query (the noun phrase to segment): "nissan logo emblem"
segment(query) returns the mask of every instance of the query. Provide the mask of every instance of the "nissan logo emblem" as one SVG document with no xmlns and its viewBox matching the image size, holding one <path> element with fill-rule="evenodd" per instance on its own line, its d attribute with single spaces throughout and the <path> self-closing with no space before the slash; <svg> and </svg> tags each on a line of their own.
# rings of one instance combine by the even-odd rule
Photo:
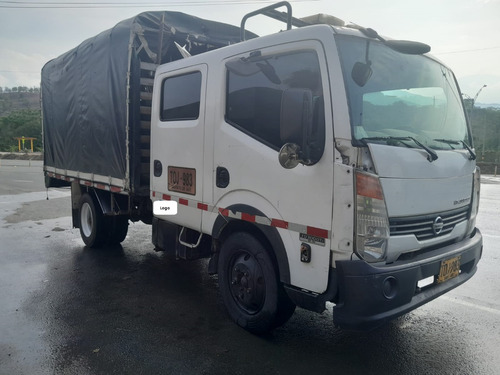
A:
<svg viewBox="0 0 500 375">
<path fill-rule="evenodd" d="M 440 234 L 442 232 L 444 225 L 443 219 L 440 217 L 438 217 L 434 220 L 432 228 L 434 233 L 436 236 Z"/>
</svg>

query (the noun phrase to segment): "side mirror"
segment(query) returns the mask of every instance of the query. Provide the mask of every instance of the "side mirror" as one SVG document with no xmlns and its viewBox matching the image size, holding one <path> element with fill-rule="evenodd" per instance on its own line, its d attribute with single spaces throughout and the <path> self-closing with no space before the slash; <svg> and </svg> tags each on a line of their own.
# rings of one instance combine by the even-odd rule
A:
<svg viewBox="0 0 500 375">
<path fill-rule="evenodd" d="M 279 153 L 279 162 L 282 167 L 286 169 L 292 169 L 296 167 L 300 162 L 304 163 L 304 161 L 300 159 L 299 152 L 300 154 L 300 148 L 297 144 L 291 143 L 287 143 L 283 145 Z"/>
<path fill-rule="evenodd" d="M 351 72 L 351 76 L 354 81 L 358 86 L 363 87 L 368 81 L 371 77 L 372 73 L 373 72 L 369 63 L 356 62 L 353 67 L 353 68 Z"/>
<path fill-rule="evenodd" d="M 300 148 L 304 150 L 308 140 L 308 135 L 311 133 L 313 113 L 312 94 L 311 90 L 305 89 L 297 89 L 288 89 L 283 92 L 281 103 L 280 126 L 280 137 L 282 142 L 287 143 L 294 143 L 300 146 Z"/>
<path fill-rule="evenodd" d="M 288 89 L 283 92 L 281 103 L 280 126 L 280 135 L 281 141 L 285 143 L 280 150 L 278 158 L 281 166 L 287 169 L 295 168 L 300 163 L 306 165 L 312 165 L 310 158 L 310 149 L 309 144 L 312 132 L 313 124 L 313 99 L 311 90 L 305 89 L 294 88 Z"/>
</svg>

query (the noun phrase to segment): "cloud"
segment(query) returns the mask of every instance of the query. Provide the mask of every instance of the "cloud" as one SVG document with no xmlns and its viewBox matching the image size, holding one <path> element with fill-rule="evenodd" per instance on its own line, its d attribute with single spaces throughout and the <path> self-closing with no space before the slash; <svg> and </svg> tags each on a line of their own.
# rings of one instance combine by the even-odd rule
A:
<svg viewBox="0 0 500 375">
<path fill-rule="evenodd" d="M 39 86 L 40 82 L 40 73 L 41 69 L 47 60 L 47 57 L 37 53 L 27 54 L 10 49 L 2 50 L 0 57 L 0 86 L 5 87 L 26 86 L 30 87 L 35 86 Z"/>
</svg>

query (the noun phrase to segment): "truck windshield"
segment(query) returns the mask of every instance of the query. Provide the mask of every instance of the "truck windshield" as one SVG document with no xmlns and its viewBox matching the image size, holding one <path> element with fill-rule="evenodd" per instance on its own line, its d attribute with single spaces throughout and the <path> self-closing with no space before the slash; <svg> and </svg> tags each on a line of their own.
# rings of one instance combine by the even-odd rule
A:
<svg viewBox="0 0 500 375">
<path fill-rule="evenodd" d="M 341 59 L 345 83 L 349 101 L 351 124 L 354 144 L 360 146 L 368 142 L 382 142 L 401 147 L 419 147 L 423 145 L 432 149 L 470 149 L 471 141 L 459 91 L 453 74 L 449 69 L 428 57 L 421 55 L 411 55 L 398 52 L 378 41 L 349 36 L 337 36 L 337 43 Z M 417 142 L 386 142 L 395 137 L 404 137 L 417 140 Z"/>
</svg>

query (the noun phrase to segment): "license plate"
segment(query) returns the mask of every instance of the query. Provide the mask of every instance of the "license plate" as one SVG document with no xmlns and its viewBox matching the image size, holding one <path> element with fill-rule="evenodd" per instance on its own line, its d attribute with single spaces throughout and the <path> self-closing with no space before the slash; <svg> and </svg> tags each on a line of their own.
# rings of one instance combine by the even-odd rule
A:
<svg viewBox="0 0 500 375">
<path fill-rule="evenodd" d="M 176 167 L 168 166 L 168 190 L 192 195 L 196 195 L 196 169 Z"/>
<path fill-rule="evenodd" d="M 439 274 L 437 280 L 437 284 L 442 283 L 447 281 L 458 276 L 460 272 L 460 261 L 461 257 L 460 256 L 452 258 L 442 261 Z"/>
</svg>

